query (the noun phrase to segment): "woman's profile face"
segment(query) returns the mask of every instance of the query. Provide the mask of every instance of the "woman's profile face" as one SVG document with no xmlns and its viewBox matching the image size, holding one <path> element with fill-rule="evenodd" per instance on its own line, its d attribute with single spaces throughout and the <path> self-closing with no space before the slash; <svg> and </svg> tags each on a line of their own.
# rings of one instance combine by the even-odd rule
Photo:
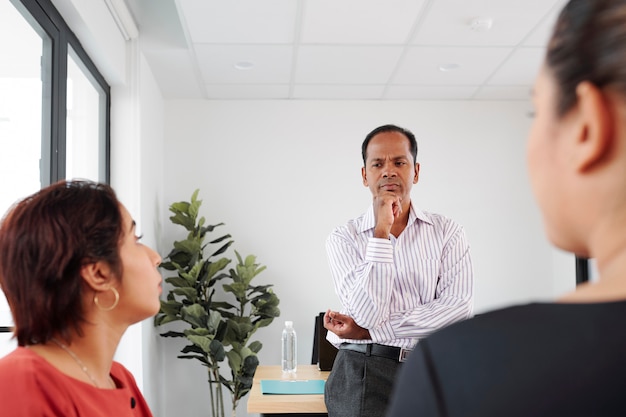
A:
<svg viewBox="0 0 626 417">
<path fill-rule="evenodd" d="M 157 268 L 161 261 L 161 257 L 155 251 L 141 243 L 136 231 L 136 225 L 125 207 L 121 205 L 123 228 L 119 251 L 122 264 L 123 275 L 120 281 L 118 289 L 120 296 L 119 308 L 123 310 L 128 319 L 130 324 L 134 323 L 155 315 L 159 310 L 162 278 Z"/>
<path fill-rule="evenodd" d="M 567 217 L 563 214 L 567 207 L 567 203 L 565 167 L 568 116 L 560 117 L 556 114 L 557 92 L 556 85 L 551 73 L 544 65 L 541 69 L 536 79 L 533 90 L 532 97 L 534 108 L 534 117 L 527 143 L 527 163 L 530 180 L 534 195 L 543 215 L 544 224 L 548 237 L 557 247 L 567 247 L 562 231 L 567 230 Z"/>
</svg>

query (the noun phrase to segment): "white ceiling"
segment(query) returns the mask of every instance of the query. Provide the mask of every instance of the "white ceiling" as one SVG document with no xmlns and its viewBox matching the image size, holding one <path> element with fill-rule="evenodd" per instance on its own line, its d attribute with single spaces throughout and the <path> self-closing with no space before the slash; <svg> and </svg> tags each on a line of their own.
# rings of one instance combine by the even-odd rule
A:
<svg viewBox="0 0 626 417">
<path fill-rule="evenodd" d="M 409 100 L 527 100 L 532 83 L 541 62 L 552 25 L 565 0 L 158 0 L 127 0 L 139 28 L 141 45 L 164 96 L 168 98 L 245 99 L 315 99 L 334 100 L 357 99 Z M 492 19 L 491 29 L 484 31 L 472 30 L 474 19 Z M 453 64 L 457 69 L 442 72 L 439 66 Z M 238 64 L 252 68 L 237 69 Z"/>
</svg>

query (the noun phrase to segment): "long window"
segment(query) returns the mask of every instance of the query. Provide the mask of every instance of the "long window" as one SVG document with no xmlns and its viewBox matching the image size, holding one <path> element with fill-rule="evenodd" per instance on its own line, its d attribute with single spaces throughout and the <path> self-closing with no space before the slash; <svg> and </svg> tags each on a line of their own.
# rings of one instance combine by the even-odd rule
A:
<svg viewBox="0 0 626 417">
<path fill-rule="evenodd" d="M 84 178 L 108 183 L 110 179 L 110 88 L 65 22 L 49 0 L 1 0 L 0 6 L 0 137 L 0 215 L 4 214 L 13 203 L 39 189 L 61 179 Z M 5 297 L 0 292 L 0 333 L 8 331 L 12 323 Z M 7 338 L 0 337 L 0 357 L 4 352 Z"/>
</svg>

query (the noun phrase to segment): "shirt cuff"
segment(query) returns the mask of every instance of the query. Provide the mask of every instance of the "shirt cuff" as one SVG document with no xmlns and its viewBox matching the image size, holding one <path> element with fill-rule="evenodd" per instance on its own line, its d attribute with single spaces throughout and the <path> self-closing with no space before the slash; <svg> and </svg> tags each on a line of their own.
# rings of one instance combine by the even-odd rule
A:
<svg viewBox="0 0 626 417">
<path fill-rule="evenodd" d="M 390 240 L 386 239 L 370 237 L 368 243 L 365 256 L 365 260 L 368 262 L 389 263 L 393 263 L 393 246 Z"/>
<path fill-rule="evenodd" d="M 373 343 L 388 344 L 390 340 L 397 339 L 394 332 L 393 327 L 389 321 L 387 321 L 382 325 L 375 329 L 369 329 L 370 337 Z"/>
</svg>

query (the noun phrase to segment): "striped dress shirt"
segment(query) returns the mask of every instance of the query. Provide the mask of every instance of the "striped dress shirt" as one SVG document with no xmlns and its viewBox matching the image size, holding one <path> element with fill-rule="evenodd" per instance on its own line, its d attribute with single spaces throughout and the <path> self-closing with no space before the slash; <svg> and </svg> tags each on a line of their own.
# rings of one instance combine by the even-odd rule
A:
<svg viewBox="0 0 626 417">
<path fill-rule="evenodd" d="M 408 222 L 405 229 L 397 238 L 391 235 L 389 239 L 374 238 L 375 220 L 373 206 L 361 216 L 334 230 L 327 239 L 326 247 L 335 290 L 342 304 L 341 312 L 353 318 L 358 325 L 369 330 L 371 340 L 341 339 L 332 332 L 328 332 L 328 340 L 336 346 L 344 342 L 355 343 L 375 343 L 412 349 L 417 341 L 438 329 L 471 316 L 473 309 L 473 271 L 469 248 L 463 228 L 454 221 L 443 216 L 418 210 L 411 204 Z"/>
</svg>

